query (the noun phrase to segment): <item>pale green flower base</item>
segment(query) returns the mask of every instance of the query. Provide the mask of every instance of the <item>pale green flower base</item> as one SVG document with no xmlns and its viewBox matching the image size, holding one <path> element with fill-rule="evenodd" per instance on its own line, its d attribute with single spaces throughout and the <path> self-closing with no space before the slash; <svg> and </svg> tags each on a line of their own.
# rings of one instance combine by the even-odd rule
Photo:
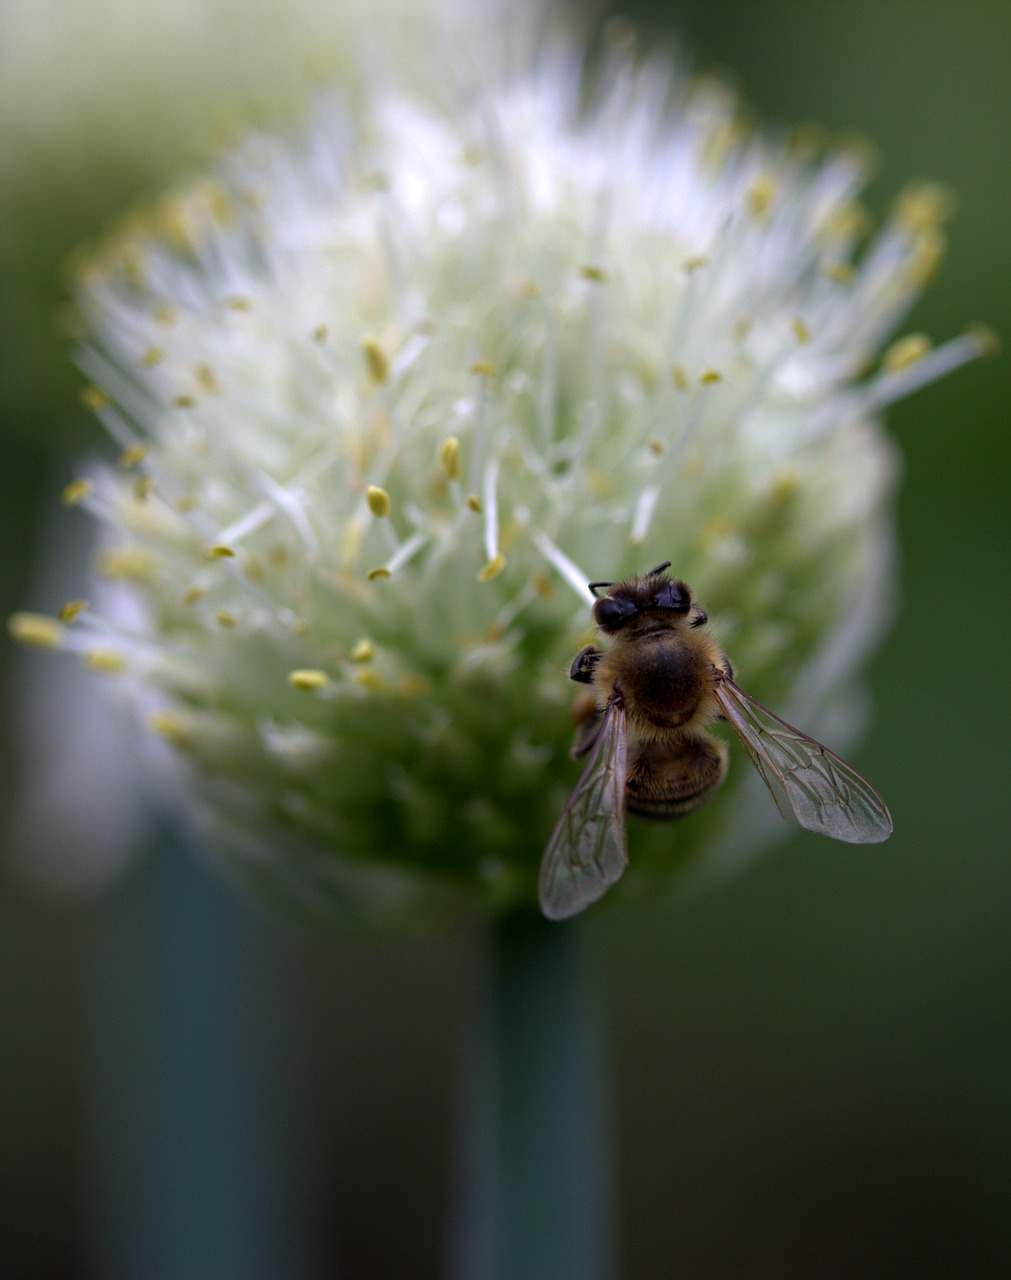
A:
<svg viewBox="0 0 1011 1280">
<path fill-rule="evenodd" d="M 534 914 L 505 917 L 491 933 L 476 1018 L 461 1123 L 456 1196 L 451 1228 L 448 1280 L 606 1280 L 614 1274 L 609 1112 L 591 1001 L 582 975 L 578 924 L 552 924 Z"/>
</svg>

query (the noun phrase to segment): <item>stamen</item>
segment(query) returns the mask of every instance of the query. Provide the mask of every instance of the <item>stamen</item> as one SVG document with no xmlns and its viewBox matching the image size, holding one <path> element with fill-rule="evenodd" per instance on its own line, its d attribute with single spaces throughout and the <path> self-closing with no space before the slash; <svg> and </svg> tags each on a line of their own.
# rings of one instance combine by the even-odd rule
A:
<svg viewBox="0 0 1011 1280">
<path fill-rule="evenodd" d="M 530 532 L 532 540 L 544 556 L 572 588 L 582 602 L 592 604 L 594 598 L 587 585 L 589 578 L 586 574 L 541 531 L 531 527 Z"/>
</svg>

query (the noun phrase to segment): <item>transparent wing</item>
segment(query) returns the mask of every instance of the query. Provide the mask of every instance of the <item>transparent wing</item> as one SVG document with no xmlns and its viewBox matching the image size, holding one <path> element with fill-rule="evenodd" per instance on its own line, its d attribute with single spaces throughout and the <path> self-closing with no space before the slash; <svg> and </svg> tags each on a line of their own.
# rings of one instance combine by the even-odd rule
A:
<svg viewBox="0 0 1011 1280">
<path fill-rule="evenodd" d="M 875 843 L 885 839 L 892 833 L 892 821 L 884 800 L 870 784 L 840 757 L 773 714 L 724 675 L 717 686 L 716 696 L 725 715 L 771 793 L 783 818 L 804 828 L 849 843 Z"/>
<path fill-rule="evenodd" d="M 599 731 L 582 774 L 553 831 L 543 855 L 539 877 L 539 897 L 543 915 L 556 921 L 577 914 L 599 898 L 623 873 L 628 862 L 623 819 L 627 748 L 626 716 L 623 702 L 614 696 L 605 708 Z"/>
</svg>

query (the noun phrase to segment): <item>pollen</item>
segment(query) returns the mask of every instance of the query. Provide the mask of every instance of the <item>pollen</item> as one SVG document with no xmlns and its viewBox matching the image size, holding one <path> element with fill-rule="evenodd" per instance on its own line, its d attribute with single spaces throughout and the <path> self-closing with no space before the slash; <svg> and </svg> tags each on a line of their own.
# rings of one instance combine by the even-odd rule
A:
<svg viewBox="0 0 1011 1280">
<path fill-rule="evenodd" d="M 124 470 L 128 470 L 140 463 L 147 455 L 147 447 L 138 443 L 129 446 L 123 450 L 118 460 L 118 466 Z"/>
<path fill-rule="evenodd" d="M 349 656 L 351 661 L 358 663 L 370 661 L 373 657 L 375 651 L 372 642 L 365 638 L 361 638 L 352 648 Z"/>
<path fill-rule="evenodd" d="M 382 692 L 387 686 L 383 678 L 375 668 L 370 666 L 364 666 L 354 673 L 353 679 L 358 686 L 370 692 Z"/>
<path fill-rule="evenodd" d="M 61 622 L 69 622 L 89 607 L 89 600 L 82 598 L 66 600 L 60 607 L 58 613 L 58 617 Z"/>
<path fill-rule="evenodd" d="M 151 492 L 154 484 L 153 477 L 149 474 L 145 473 L 136 477 L 132 487 L 132 493 L 135 500 L 139 502 L 145 502 Z"/>
<path fill-rule="evenodd" d="M 776 190 L 775 180 L 768 174 L 762 174 L 756 178 L 746 192 L 746 204 L 749 211 L 753 216 L 761 217 L 769 213 Z"/>
<path fill-rule="evenodd" d="M 68 506 L 74 506 L 79 504 L 93 491 L 93 484 L 86 478 L 76 478 L 64 486 L 61 492 L 61 501 Z"/>
<path fill-rule="evenodd" d="M 323 689 L 330 683 L 330 679 L 326 672 L 319 669 L 295 669 L 288 674 L 288 682 L 294 689 L 305 692 L 311 692 Z"/>
<path fill-rule="evenodd" d="M 83 650 L 80 654 L 80 662 L 86 669 L 103 674 L 118 674 L 124 671 L 128 665 L 127 657 L 119 650 L 109 647 L 97 646 Z"/>
<path fill-rule="evenodd" d="M 102 549 L 95 558 L 95 566 L 98 573 L 107 578 L 134 581 L 142 581 L 149 580 L 155 576 L 157 569 L 157 561 L 144 547 L 127 545 L 123 547 Z"/>
<path fill-rule="evenodd" d="M 602 283 L 608 281 L 608 273 L 606 269 L 598 264 L 584 264 L 580 269 L 580 274 L 582 278 L 589 281 Z"/>
<path fill-rule="evenodd" d="M 389 360 L 376 338 L 370 336 L 363 339 L 361 347 L 368 371 L 373 381 L 378 384 L 384 384 L 389 378 Z"/>
<path fill-rule="evenodd" d="M 231 558 L 235 557 L 236 553 L 235 549 L 226 544 L 218 543 L 207 547 L 205 554 L 207 559 L 214 559 Z"/>
<path fill-rule="evenodd" d="M 793 333 L 800 345 L 807 345 L 811 340 L 811 333 L 809 328 L 805 321 L 800 316 L 796 316 L 790 321 L 790 326 Z"/>
<path fill-rule="evenodd" d="M 378 518 L 383 518 L 389 516 L 391 508 L 391 500 L 386 490 L 378 486 L 370 485 L 366 491 L 366 501 L 372 515 Z"/>
<path fill-rule="evenodd" d="M 314 342 L 321 344 L 326 341 L 329 335 L 329 326 L 321 321 L 313 329 L 311 335 Z"/>
<path fill-rule="evenodd" d="M 47 615 L 31 612 L 17 612 L 8 619 L 8 632 L 14 640 L 25 646 L 53 650 L 61 647 L 65 634 L 65 629 L 59 621 Z"/>
<path fill-rule="evenodd" d="M 717 369 L 708 369 L 700 373 L 699 380 L 702 385 L 712 385 L 721 382 L 723 376 Z"/>
<path fill-rule="evenodd" d="M 469 367 L 469 372 L 476 375 L 487 378 L 494 377 L 496 371 L 493 363 L 486 359 L 479 359 L 472 362 Z"/>
<path fill-rule="evenodd" d="M 391 574 L 388 568 L 381 566 L 369 570 L 366 576 L 369 581 L 376 581 L 390 578 Z"/>
<path fill-rule="evenodd" d="M 165 357 L 165 353 L 164 348 L 156 345 L 151 345 L 144 350 L 140 357 L 140 363 L 143 368 L 151 368 L 161 363 Z"/>
<path fill-rule="evenodd" d="M 500 552 L 494 556 L 481 568 L 476 576 L 476 580 L 481 583 L 489 582 L 500 575 L 506 566 L 506 557 Z"/>
<path fill-rule="evenodd" d="M 682 364 L 675 364 L 671 369 L 671 377 L 674 387 L 681 392 L 687 390 L 690 384 L 686 370 Z"/>
<path fill-rule="evenodd" d="M 110 397 L 104 389 L 94 384 L 89 384 L 82 388 L 79 394 L 80 401 L 85 408 L 96 413 L 107 407 L 110 403 Z"/>
<path fill-rule="evenodd" d="M 454 437 L 449 437 L 441 443 L 438 454 L 439 463 L 446 477 L 452 481 L 459 479 L 461 472 L 461 452 L 459 440 Z"/>
<path fill-rule="evenodd" d="M 238 620 L 235 614 L 228 610 L 220 609 L 215 612 L 215 620 L 221 627 L 232 628 L 237 625 Z"/>
<path fill-rule="evenodd" d="M 931 349 L 931 340 L 923 333 L 913 333 L 900 338 L 889 346 L 882 355 L 881 366 L 887 373 L 895 373 L 908 367 L 925 356 Z"/>
<path fill-rule="evenodd" d="M 189 736 L 186 725 L 182 718 L 169 711 L 159 711 L 149 715 L 147 719 L 148 727 L 154 732 L 174 744 L 179 745 L 185 742 Z"/>
<path fill-rule="evenodd" d="M 465 500 L 467 506 L 470 511 L 476 514 L 481 514 L 482 510 L 482 505 L 479 497 L 475 494 L 468 494 Z"/>
</svg>

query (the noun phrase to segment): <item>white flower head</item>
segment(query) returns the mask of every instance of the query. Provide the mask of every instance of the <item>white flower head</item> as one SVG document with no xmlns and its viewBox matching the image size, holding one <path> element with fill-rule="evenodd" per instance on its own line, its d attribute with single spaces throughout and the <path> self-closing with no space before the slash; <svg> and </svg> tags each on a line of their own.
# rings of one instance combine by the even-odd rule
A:
<svg viewBox="0 0 1011 1280">
<path fill-rule="evenodd" d="M 317 923 L 381 926 L 533 902 L 539 854 L 579 769 L 569 760 L 568 660 L 589 634 L 588 579 L 615 579 L 666 559 L 695 589 L 748 688 L 817 731 L 853 718 L 855 672 L 882 624 L 889 589 L 893 456 L 877 421 L 885 404 L 978 351 L 973 334 L 935 350 L 914 338 L 878 354 L 939 258 L 941 195 L 930 187 L 909 194 L 865 249 L 855 200 L 866 175 L 859 150 L 811 151 L 801 140 L 745 135 L 726 89 L 616 59 L 591 97 L 574 59 L 545 54 L 535 71 L 433 99 L 382 91 L 353 114 L 327 99 L 301 137 L 252 134 L 209 171 L 121 229 L 80 273 L 90 399 L 120 454 L 66 492 L 106 528 L 98 573 L 131 602 L 131 612 L 91 605 L 63 623 L 20 619 L 19 628 L 109 671 L 152 729 L 176 747 L 224 857 L 241 876 Z M 748 764 L 735 757 L 729 785 L 696 816 L 631 833 L 632 867 L 620 891 L 640 891 L 726 844 Z"/>
</svg>

